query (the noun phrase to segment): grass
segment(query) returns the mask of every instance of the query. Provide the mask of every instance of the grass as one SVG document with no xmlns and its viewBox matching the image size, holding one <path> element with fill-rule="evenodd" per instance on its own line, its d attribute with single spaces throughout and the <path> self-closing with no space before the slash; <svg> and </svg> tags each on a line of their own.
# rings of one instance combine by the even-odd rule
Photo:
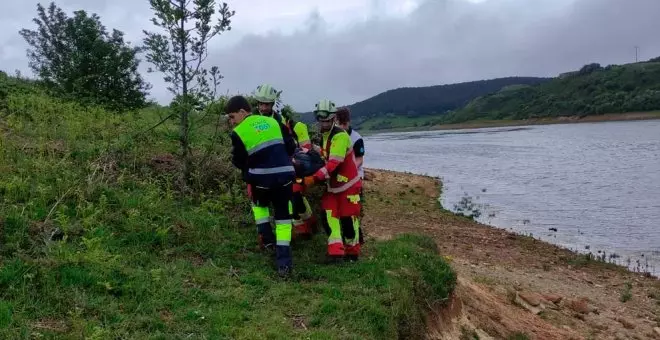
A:
<svg viewBox="0 0 660 340">
<path fill-rule="evenodd" d="M 390 131 L 394 131 L 398 129 L 415 128 L 422 128 L 431 126 L 434 121 L 437 120 L 438 116 L 430 116 L 412 117 L 397 115 L 390 115 L 392 116 L 378 117 L 372 117 L 365 121 L 359 124 L 359 128 L 361 132 L 368 133 L 373 133 Z"/>
<path fill-rule="evenodd" d="M 56 261 L 48 266 L 41 266 L 32 261 L 18 259 L 8 262 L 1 272 L 4 302 L 0 307 L 0 334 L 4 338 L 22 338 L 33 332 L 35 322 L 43 320 L 60 320 L 65 326 L 65 334 L 89 337 L 100 336 L 104 338 L 135 337 L 186 336 L 220 338 L 372 338 L 419 337 L 424 330 L 420 296 L 446 297 L 452 287 L 448 267 L 438 262 L 433 252 L 420 246 L 425 240 L 414 237 L 406 237 L 374 246 L 370 251 L 373 257 L 358 264 L 329 267 L 314 261 L 323 248 L 320 235 L 314 243 L 299 245 L 296 257 L 298 267 L 295 276 L 289 281 L 278 280 L 273 274 L 269 259 L 238 244 L 205 255 L 210 258 L 197 264 L 180 254 L 167 255 L 160 252 L 126 252 L 104 265 L 90 261 Z M 125 261 L 131 263 L 129 268 L 118 263 Z M 243 237 L 243 243 L 250 243 L 249 238 Z M 57 335 L 44 330 L 43 335 Z"/>
<path fill-rule="evenodd" d="M 656 288 L 651 291 L 648 295 L 648 297 L 656 301 L 657 304 L 660 305 L 660 284 L 658 284 Z"/>
<path fill-rule="evenodd" d="M 516 332 L 508 337 L 507 340 L 529 340 L 530 338 L 526 333 L 518 332 Z"/>
<path fill-rule="evenodd" d="M 560 257 L 563 262 L 577 268 L 584 268 L 588 267 L 606 269 L 615 271 L 626 272 L 627 268 L 615 262 L 616 258 L 608 258 L 603 255 L 600 256 L 596 254 L 596 255 L 590 252 L 585 254 L 571 251 L 571 253 Z"/>
<path fill-rule="evenodd" d="M 0 243 L 0 339 L 53 338 L 106 338 L 359 339 L 419 338 L 425 333 L 424 320 L 428 307 L 443 302 L 455 287 L 456 275 L 438 254 L 432 239 L 406 234 L 389 241 L 366 244 L 365 255 L 359 263 L 331 266 L 322 263 L 325 235 L 294 243 L 295 273 L 289 281 L 276 278 L 272 258 L 256 250 L 256 233 L 239 176 L 228 162 L 228 133 L 216 133 L 215 116 L 194 115 L 193 155 L 198 168 L 188 192 L 180 192 L 176 180 L 177 127 L 170 122 L 146 131 L 168 113 L 162 108 L 115 114 L 54 99 L 37 92 L 9 91 L 0 110 Z"/>
<path fill-rule="evenodd" d="M 623 289 L 622 289 L 620 297 L 620 301 L 624 303 L 632 299 L 632 285 L 630 282 L 626 282 Z"/>
</svg>

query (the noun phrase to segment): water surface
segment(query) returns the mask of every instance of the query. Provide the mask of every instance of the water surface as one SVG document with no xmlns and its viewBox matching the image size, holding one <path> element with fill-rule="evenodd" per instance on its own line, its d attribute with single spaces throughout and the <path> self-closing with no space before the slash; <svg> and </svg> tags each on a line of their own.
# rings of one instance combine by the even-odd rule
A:
<svg viewBox="0 0 660 340">
<path fill-rule="evenodd" d="M 651 121 L 611 122 L 444 131 L 379 134 L 365 138 L 366 150 L 365 167 L 411 172 L 441 177 L 444 185 L 441 201 L 446 208 L 451 209 L 464 197 L 470 197 L 477 204 L 482 215 L 478 220 L 488 224 L 526 234 L 572 249 L 596 254 L 600 251 L 622 264 L 660 274 L 660 119 Z"/>
</svg>

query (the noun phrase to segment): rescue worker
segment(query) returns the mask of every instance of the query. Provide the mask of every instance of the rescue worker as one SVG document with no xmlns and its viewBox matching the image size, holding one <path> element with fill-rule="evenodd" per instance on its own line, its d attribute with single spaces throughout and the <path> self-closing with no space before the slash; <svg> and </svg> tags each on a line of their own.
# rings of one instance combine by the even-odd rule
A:
<svg viewBox="0 0 660 340">
<path fill-rule="evenodd" d="M 242 171 L 244 181 L 248 184 L 248 192 L 252 202 L 252 209 L 257 226 L 260 243 L 266 249 L 275 248 L 278 275 L 285 276 L 289 275 L 292 269 L 292 257 L 290 245 L 292 230 L 292 221 L 290 209 L 290 204 L 292 193 L 292 185 L 295 178 L 295 171 L 291 160 L 295 147 L 291 140 L 287 142 L 283 137 L 286 129 L 274 119 L 270 117 L 251 114 L 251 108 L 246 98 L 242 96 L 234 96 L 226 102 L 225 110 L 230 122 L 234 127 L 231 135 L 232 145 L 232 163 Z M 269 208 L 272 204 L 274 212 L 275 228 L 275 235 L 273 233 Z"/>
<path fill-rule="evenodd" d="M 258 86 L 255 91 L 253 97 L 256 102 L 256 107 L 253 107 L 253 112 L 258 115 L 262 115 L 274 118 L 283 128 L 285 128 L 283 135 L 286 144 L 295 143 L 290 132 L 285 125 L 282 116 L 273 109 L 279 97 L 280 93 L 271 85 L 266 83 Z M 248 191 L 248 197 L 250 194 Z"/>
<path fill-rule="evenodd" d="M 304 197 L 305 186 L 302 180 L 298 180 L 293 185 L 293 214 L 295 234 L 308 239 L 312 237 L 312 227 L 316 222 L 310 205 L 306 197 Z M 286 106 L 282 110 L 282 115 L 285 125 L 291 133 L 293 138 L 296 142 L 298 147 L 304 150 L 312 150 L 312 145 L 308 131 L 307 125 L 293 119 L 293 113 L 290 107 Z"/>
<path fill-rule="evenodd" d="M 330 258 L 339 259 L 357 260 L 360 254 L 359 231 L 360 227 L 359 218 L 361 207 L 359 195 L 362 185 L 348 133 L 336 125 L 336 106 L 332 101 L 324 99 L 317 103 L 314 113 L 322 136 L 321 150 L 327 164 L 312 176 L 305 178 L 304 182 L 308 185 L 318 181 L 326 181 L 327 189 L 322 198 L 321 205 L 326 214 L 327 223 L 329 230 L 327 254 Z"/>
<path fill-rule="evenodd" d="M 279 97 L 280 93 L 274 89 L 272 85 L 268 84 L 262 84 L 257 87 L 254 96 L 258 104 L 258 112 L 262 115 L 273 117 L 284 126 L 287 127 L 287 134 L 286 138 L 291 138 L 296 142 L 298 147 L 310 149 L 311 145 L 306 125 L 302 123 L 293 124 L 290 119 L 286 119 L 280 114 L 274 110 L 275 103 Z M 304 187 L 303 181 L 295 181 L 292 188 L 293 192 L 293 197 L 292 206 L 295 230 L 295 234 L 299 235 L 303 238 L 310 238 L 312 233 L 311 227 L 314 223 L 313 214 L 308 201 L 303 197 Z"/>
<path fill-rule="evenodd" d="M 309 134 L 307 125 L 304 123 L 293 119 L 293 112 L 291 108 L 287 105 L 282 109 L 281 113 L 284 123 L 290 131 L 293 137 L 296 141 L 299 147 L 309 150 L 312 149 L 312 145 L 311 140 Z"/>
<path fill-rule="evenodd" d="M 278 98 L 279 98 L 280 92 L 276 91 L 270 84 L 263 84 L 258 86 L 254 94 L 254 97 L 257 102 L 257 107 L 259 114 L 277 119 L 276 120 L 280 123 L 284 125 L 285 123 L 284 119 L 279 113 L 274 110 L 274 107 Z"/>
<path fill-rule="evenodd" d="M 351 119 L 349 107 L 342 107 L 337 110 L 336 116 L 337 124 L 348 133 L 351 139 L 351 147 L 354 153 L 358 170 L 361 180 L 364 180 L 364 173 L 363 164 L 365 152 L 364 142 L 362 137 L 351 125 Z M 363 188 L 361 188 L 360 195 L 361 209 L 360 218 L 362 218 L 364 214 L 364 199 Z M 360 243 L 364 245 L 364 240 L 363 231 L 364 225 L 360 224 Z"/>
</svg>

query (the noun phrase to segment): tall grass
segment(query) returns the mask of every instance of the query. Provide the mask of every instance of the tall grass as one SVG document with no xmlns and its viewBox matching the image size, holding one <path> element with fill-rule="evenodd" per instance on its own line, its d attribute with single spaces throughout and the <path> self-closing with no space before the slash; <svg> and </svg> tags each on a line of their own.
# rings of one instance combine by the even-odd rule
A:
<svg viewBox="0 0 660 340">
<path fill-rule="evenodd" d="M 416 236 L 403 236 L 392 241 L 372 244 L 361 262 L 350 265 L 328 266 L 322 263 L 325 235 L 294 244 L 295 275 L 287 282 L 277 278 L 272 267 L 273 260 L 256 249 L 256 234 L 242 182 L 228 160 L 228 132 L 216 115 L 199 113 L 192 118 L 198 121 L 191 141 L 196 167 L 192 191 L 180 192 L 176 183 L 178 135 L 177 127 L 169 122 L 150 129 L 169 113 L 166 108 L 152 107 L 140 111 L 115 114 L 49 97 L 17 79 L 4 78 L 5 97 L 0 97 L 0 205 L 0 338 L 13 339 L 40 337 L 93 338 L 237 338 L 244 339 L 267 338 L 358 338 L 362 339 L 419 338 L 424 332 L 423 319 L 428 302 L 445 300 L 455 285 L 455 273 L 438 255 L 431 240 Z"/>
</svg>

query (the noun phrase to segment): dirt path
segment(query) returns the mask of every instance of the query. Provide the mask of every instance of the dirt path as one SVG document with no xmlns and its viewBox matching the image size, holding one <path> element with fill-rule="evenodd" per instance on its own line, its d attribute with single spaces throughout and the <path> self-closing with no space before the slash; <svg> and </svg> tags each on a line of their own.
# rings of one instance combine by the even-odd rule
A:
<svg viewBox="0 0 660 340">
<path fill-rule="evenodd" d="M 585 258 L 547 243 L 477 223 L 440 209 L 437 199 L 440 190 L 438 180 L 433 178 L 385 171 L 370 170 L 365 181 L 366 214 L 363 222 L 367 238 L 388 238 L 401 233 L 423 233 L 434 238 L 442 255 L 446 256 L 458 273 L 459 284 L 452 304 L 432 317 L 429 338 L 441 339 L 525 339 L 525 335 L 530 339 L 660 339 L 660 280 L 626 271 L 622 268 Z"/>
</svg>

